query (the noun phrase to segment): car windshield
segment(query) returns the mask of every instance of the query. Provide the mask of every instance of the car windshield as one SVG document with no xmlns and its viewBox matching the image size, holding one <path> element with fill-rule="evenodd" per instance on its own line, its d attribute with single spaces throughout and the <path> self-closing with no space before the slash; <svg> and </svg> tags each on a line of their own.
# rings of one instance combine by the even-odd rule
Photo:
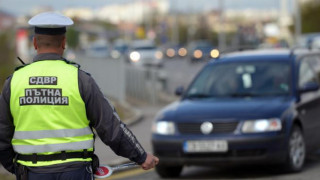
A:
<svg viewBox="0 0 320 180">
<path fill-rule="evenodd" d="M 255 61 L 253 62 L 238 62 L 218 63 L 214 65 L 207 66 L 199 75 L 190 86 L 184 97 L 189 98 L 234 97 L 245 97 L 278 96 L 285 96 L 289 95 L 291 90 L 290 71 L 290 67 L 289 63 L 281 62 L 262 62 Z"/>
<path fill-rule="evenodd" d="M 114 49 L 122 52 L 126 51 L 128 48 L 128 47 L 124 45 L 122 46 L 115 46 Z"/>
<path fill-rule="evenodd" d="M 107 49 L 107 47 L 93 47 L 90 49 L 97 51 L 106 51 Z"/>
<path fill-rule="evenodd" d="M 212 46 L 206 45 L 198 45 L 200 46 L 196 46 L 195 49 L 201 49 L 199 50 L 206 49 L 212 49 Z"/>
<path fill-rule="evenodd" d="M 153 50 L 157 48 L 154 46 L 142 46 L 133 48 L 135 50 Z"/>
</svg>

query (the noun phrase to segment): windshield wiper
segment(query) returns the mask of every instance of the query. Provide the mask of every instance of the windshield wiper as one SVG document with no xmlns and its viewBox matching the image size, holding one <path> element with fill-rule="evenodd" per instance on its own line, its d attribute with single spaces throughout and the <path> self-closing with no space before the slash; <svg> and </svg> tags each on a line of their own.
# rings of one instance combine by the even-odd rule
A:
<svg viewBox="0 0 320 180">
<path fill-rule="evenodd" d="M 213 97 L 213 96 L 208 94 L 204 94 L 198 93 L 200 94 L 191 94 L 185 97 L 188 98 L 204 98 Z"/>
<path fill-rule="evenodd" d="M 245 93 L 234 93 L 229 95 L 232 97 L 256 97 L 271 96 L 284 96 L 288 94 L 286 93 L 252 93 L 249 92 Z"/>
<path fill-rule="evenodd" d="M 263 94 L 254 93 L 250 93 L 249 92 L 245 93 L 234 93 L 229 95 L 232 97 L 252 97 L 259 96 L 263 96 Z"/>
</svg>

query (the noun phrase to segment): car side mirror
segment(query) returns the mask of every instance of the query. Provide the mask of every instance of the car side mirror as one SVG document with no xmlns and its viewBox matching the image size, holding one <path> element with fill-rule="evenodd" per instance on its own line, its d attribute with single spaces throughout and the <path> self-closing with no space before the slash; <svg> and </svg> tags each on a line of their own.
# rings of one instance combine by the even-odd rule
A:
<svg viewBox="0 0 320 180">
<path fill-rule="evenodd" d="M 299 88 L 299 93 L 303 93 L 315 91 L 319 90 L 320 87 L 318 83 L 313 82 L 309 82 L 303 85 L 303 86 Z"/>
<path fill-rule="evenodd" d="M 175 95 L 180 96 L 184 93 L 184 87 L 182 86 L 178 86 L 180 87 L 177 87 L 175 91 Z"/>
</svg>

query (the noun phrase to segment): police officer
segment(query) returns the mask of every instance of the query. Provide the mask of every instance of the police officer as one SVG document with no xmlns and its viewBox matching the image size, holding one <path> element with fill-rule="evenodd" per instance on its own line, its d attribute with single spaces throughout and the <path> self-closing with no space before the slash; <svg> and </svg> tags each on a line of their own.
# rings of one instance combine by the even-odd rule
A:
<svg viewBox="0 0 320 180">
<path fill-rule="evenodd" d="M 92 159 L 97 164 L 94 154 L 94 133 L 91 129 L 95 129 L 102 141 L 107 145 L 118 155 L 128 158 L 140 165 L 145 170 L 152 168 L 158 163 L 159 159 L 151 154 L 145 152 L 143 148 L 132 133 L 120 119 L 114 108 L 104 96 L 91 76 L 73 64 L 62 57 L 66 44 L 66 27 L 74 24 L 70 18 L 54 12 L 47 12 L 36 15 L 29 20 L 29 24 L 35 27 L 35 34 L 33 40 L 33 45 L 38 54 L 34 57 L 33 62 L 18 69 L 6 81 L 0 99 L 0 160 L 3 166 L 11 173 L 15 173 L 18 179 L 74 179 L 78 180 L 85 179 L 92 179 Z"/>
</svg>

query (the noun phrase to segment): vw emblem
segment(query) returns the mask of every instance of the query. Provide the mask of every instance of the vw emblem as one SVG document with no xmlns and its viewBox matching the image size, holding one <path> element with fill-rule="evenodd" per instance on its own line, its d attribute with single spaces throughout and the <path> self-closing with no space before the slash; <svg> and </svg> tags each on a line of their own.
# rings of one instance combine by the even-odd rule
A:
<svg viewBox="0 0 320 180">
<path fill-rule="evenodd" d="M 210 122 L 205 122 L 201 124 L 200 129 L 203 134 L 210 134 L 212 132 L 213 128 L 213 124 Z"/>
</svg>

